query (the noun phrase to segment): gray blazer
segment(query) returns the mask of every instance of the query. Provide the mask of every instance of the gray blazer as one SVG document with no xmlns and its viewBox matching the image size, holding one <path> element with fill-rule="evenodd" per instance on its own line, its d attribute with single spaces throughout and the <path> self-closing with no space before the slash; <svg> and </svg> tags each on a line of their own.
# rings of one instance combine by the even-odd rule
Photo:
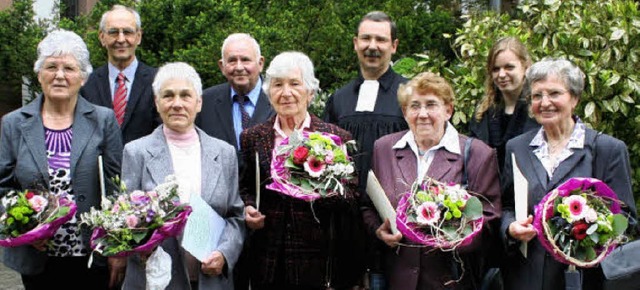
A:
<svg viewBox="0 0 640 290">
<path fill-rule="evenodd" d="M 209 136 L 201 130 L 197 129 L 201 145 L 202 166 L 201 170 L 202 178 L 202 198 L 219 214 L 226 220 L 227 224 L 220 239 L 218 249 L 224 256 L 226 261 L 226 267 L 222 275 L 213 277 L 199 273 L 199 289 L 233 289 L 232 270 L 241 252 L 245 236 L 244 205 L 238 193 L 238 181 L 237 160 L 235 150 L 232 146 L 225 142 Z M 142 190 L 146 191 L 154 189 L 157 184 L 163 183 L 166 176 L 174 173 L 169 148 L 163 133 L 161 124 L 149 135 L 126 144 L 123 155 L 122 177 L 129 190 Z M 179 240 L 175 238 L 168 238 L 160 245 L 172 258 L 172 277 L 167 289 L 181 290 L 190 288 Z M 145 267 L 135 254 L 128 259 L 126 274 L 123 289 L 145 289 Z"/>
<path fill-rule="evenodd" d="M 605 134 L 601 134 L 596 138 L 597 132 L 588 128 L 585 133 L 584 149 L 573 149 L 573 155 L 561 162 L 551 180 L 529 144 L 538 131 L 532 130 L 508 141 L 506 147 L 503 190 L 503 210 L 501 234 L 507 246 L 507 254 L 502 267 L 505 289 L 555 289 L 560 290 L 565 288 L 564 271 L 567 266 L 556 261 L 540 244 L 537 237 L 528 243 L 528 250 L 526 260 L 518 251 L 519 241 L 509 238 L 507 232 L 508 226 L 515 220 L 514 205 L 514 186 L 511 153 L 515 154 L 517 165 L 528 182 L 528 214 L 534 215 L 534 207 L 546 194 L 572 177 L 593 177 L 602 180 L 615 192 L 620 200 L 629 207 L 626 211 L 636 218 L 636 209 L 631 184 L 629 155 L 626 146 L 622 141 Z M 603 275 L 600 267 L 583 269 L 583 289 L 602 289 L 602 283 Z"/>
<path fill-rule="evenodd" d="M 71 152 L 71 182 L 77 205 L 77 218 L 81 213 L 89 211 L 92 206 L 99 206 L 101 198 L 99 183 L 98 156 L 102 154 L 106 179 L 119 175 L 122 148 L 121 135 L 113 111 L 109 109 L 93 105 L 81 97 L 78 97 L 72 126 L 73 134 Z M 44 128 L 41 113 L 43 97 L 39 96 L 29 104 L 8 114 L 3 117 L 0 141 L 0 196 L 12 189 L 23 189 L 37 187 L 49 188 L 49 180 Z M 31 275 L 41 273 L 44 269 L 47 258 L 46 254 L 38 251 L 29 245 L 13 248 L 5 248 L 3 260 L 6 265 L 22 274 Z M 87 247 L 91 232 L 83 228 L 82 236 Z M 109 193 L 113 193 L 116 188 L 110 187 Z"/>
</svg>

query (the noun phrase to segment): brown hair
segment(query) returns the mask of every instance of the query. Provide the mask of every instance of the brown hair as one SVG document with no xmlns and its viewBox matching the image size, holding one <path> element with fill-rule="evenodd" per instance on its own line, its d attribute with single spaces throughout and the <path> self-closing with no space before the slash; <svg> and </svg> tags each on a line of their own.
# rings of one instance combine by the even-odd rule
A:
<svg viewBox="0 0 640 290">
<path fill-rule="evenodd" d="M 489 52 L 486 68 L 485 91 L 485 94 L 478 105 L 475 116 L 477 121 L 481 121 L 485 112 L 497 103 L 502 102 L 501 97 L 501 92 L 495 86 L 493 82 L 492 76 L 495 60 L 498 54 L 507 50 L 511 51 L 518 57 L 525 68 L 528 68 L 532 63 L 531 58 L 524 44 L 514 37 L 506 37 L 498 40 L 493 46 Z"/>
<path fill-rule="evenodd" d="M 454 99 L 454 92 L 452 86 L 442 77 L 430 72 L 424 72 L 419 74 L 406 83 L 400 85 L 399 87 L 397 96 L 399 104 L 404 112 L 408 99 L 412 96 L 415 91 L 421 94 L 432 93 L 442 99 L 446 105 L 453 105 Z"/>
</svg>

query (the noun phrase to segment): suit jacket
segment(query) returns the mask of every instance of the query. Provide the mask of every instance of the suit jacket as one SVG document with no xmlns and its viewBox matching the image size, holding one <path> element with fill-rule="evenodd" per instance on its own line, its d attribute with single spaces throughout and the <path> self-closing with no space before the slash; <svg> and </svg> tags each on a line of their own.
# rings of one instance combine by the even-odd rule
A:
<svg viewBox="0 0 640 290">
<path fill-rule="evenodd" d="M 149 66 L 139 61 L 138 65 L 125 111 L 125 115 L 123 123 L 121 127 L 123 144 L 150 134 L 161 122 L 161 120 L 155 106 L 153 89 L 152 91 L 152 85 L 157 69 Z M 81 89 L 80 94 L 89 101 L 97 105 L 113 109 L 113 104 L 111 92 L 113 85 L 109 81 L 109 76 L 108 65 L 103 65 L 95 70 L 89 77 L 87 81 Z"/>
<path fill-rule="evenodd" d="M 605 182 L 617 194 L 619 199 L 629 207 L 627 211 L 635 218 L 636 211 L 631 185 L 629 157 L 626 146 L 623 142 L 603 133 L 596 138 L 597 132 L 587 128 L 585 135 L 584 149 L 573 149 L 573 155 L 561 162 L 550 181 L 543 166 L 529 145 L 537 133 L 537 130 L 527 132 L 509 141 L 506 147 L 507 157 L 515 153 L 517 165 L 528 182 L 528 211 L 530 215 L 534 215 L 534 208 L 546 194 L 569 179 L 575 177 L 595 177 Z M 501 233 L 507 247 L 507 258 L 502 268 L 505 285 L 505 289 L 564 289 L 564 270 L 568 267 L 556 261 L 545 251 L 536 237 L 528 243 L 528 251 L 526 260 L 519 252 L 518 248 L 519 242 L 508 237 L 507 230 L 509 225 L 515 220 L 514 205 L 513 166 L 510 158 L 505 158 L 503 198 L 504 208 Z M 602 289 L 602 283 L 603 275 L 600 267 L 588 269 L 583 269 L 583 289 Z"/>
<path fill-rule="evenodd" d="M 203 100 L 201 113 L 197 117 L 195 122 L 198 127 L 208 134 L 214 137 L 222 140 L 238 148 L 233 122 L 232 108 L 233 104 L 232 98 L 230 94 L 231 90 L 229 83 L 224 83 L 208 88 L 203 93 Z M 250 127 L 264 122 L 269 118 L 275 114 L 265 93 L 261 90 L 258 100 L 255 106 L 255 110 L 250 120 Z"/>
<path fill-rule="evenodd" d="M 385 248 L 386 273 L 390 289 L 479 289 L 483 272 L 482 261 L 486 252 L 491 232 L 496 230 L 493 224 L 500 219 L 501 205 L 497 161 L 494 150 L 478 140 L 473 140 L 470 147 L 467 166 L 468 182 L 468 190 L 482 195 L 484 222 L 482 235 L 476 236 L 471 244 L 457 250 L 464 263 L 464 271 L 461 281 L 448 286 L 443 284 L 455 278 L 452 267 L 460 268 L 459 264 L 454 262 L 452 252 L 445 252 L 429 247 L 413 247 Z M 410 190 L 412 183 L 417 179 L 417 159 L 414 153 L 408 146 L 401 149 L 392 149 L 393 145 L 399 141 L 408 131 L 406 130 L 384 136 L 375 142 L 373 151 L 372 168 L 394 209 L 404 193 Z M 442 182 L 460 183 L 462 179 L 464 157 L 442 149 L 436 152 L 427 175 Z M 373 209 L 365 209 L 363 213 L 366 224 L 371 232 L 375 231 L 381 224 L 380 216 Z M 459 135 L 460 148 L 462 153 L 467 136 Z M 410 242 L 403 240 L 405 244 Z"/>
<path fill-rule="evenodd" d="M 119 175 L 122 150 L 122 144 L 117 123 L 113 111 L 93 105 L 81 97 L 78 98 L 74 114 L 70 170 L 72 188 L 77 206 L 76 216 L 100 205 L 101 197 L 99 181 L 98 156 L 102 156 L 106 179 Z M 45 135 L 41 112 L 43 97 L 39 96 L 29 104 L 2 117 L 2 127 L 0 141 L 0 195 L 4 195 L 7 190 L 15 189 L 20 190 L 37 187 L 49 188 L 48 162 L 46 154 Z M 44 270 L 47 257 L 46 253 L 38 252 L 31 245 L 4 249 L 4 264 L 22 274 L 32 275 L 40 273 Z M 81 232 L 84 244 L 88 247 L 91 232 L 84 227 Z M 115 187 L 110 187 L 108 192 L 115 192 Z"/>
<path fill-rule="evenodd" d="M 242 153 L 246 165 L 241 178 L 241 193 L 246 204 L 256 207 L 255 152 L 259 154 L 259 163 L 261 200 L 259 210 L 266 216 L 264 228 L 254 231 L 250 237 L 249 257 L 252 283 L 260 285 L 278 285 L 287 284 L 312 289 L 323 287 L 328 280 L 338 289 L 355 285 L 364 273 L 363 254 L 364 230 L 359 209 L 356 201 L 358 194 L 355 190 L 357 185 L 357 178 L 353 178 L 351 183 L 345 185 L 345 195 L 319 199 L 311 203 L 287 196 L 264 188 L 270 181 L 270 167 L 275 139 L 274 116 L 267 121 L 245 130 L 241 133 Z M 315 116 L 311 116 L 310 131 L 327 132 L 338 136 L 345 142 L 351 139 L 351 135 L 346 131 L 332 124 L 325 123 Z M 328 256 L 331 256 L 331 272 L 327 273 Z"/>
<path fill-rule="evenodd" d="M 201 145 L 202 171 L 201 197 L 221 216 L 226 220 L 226 226 L 221 237 L 217 248 L 225 257 L 227 269 L 224 275 L 210 276 L 199 273 L 199 289 L 233 289 L 233 284 L 230 275 L 241 251 L 245 235 L 244 212 L 244 205 L 238 193 L 238 183 L 237 162 L 234 150 L 231 146 L 220 140 L 210 137 L 201 130 L 197 129 Z M 122 174 L 123 180 L 129 190 L 139 190 L 148 191 L 152 190 L 159 184 L 164 182 L 166 176 L 173 174 L 171 155 L 161 125 L 149 135 L 124 146 Z M 190 289 L 189 281 L 185 268 L 184 256 L 177 238 L 169 238 L 162 242 L 161 246 L 172 258 L 172 277 L 167 289 Z M 145 267 L 135 255 L 128 259 L 126 274 L 123 289 L 145 289 Z"/>
</svg>

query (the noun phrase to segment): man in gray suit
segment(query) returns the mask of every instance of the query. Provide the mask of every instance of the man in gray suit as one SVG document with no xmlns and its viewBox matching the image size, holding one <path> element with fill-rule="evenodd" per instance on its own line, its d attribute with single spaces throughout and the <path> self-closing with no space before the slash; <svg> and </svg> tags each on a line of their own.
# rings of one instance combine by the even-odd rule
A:
<svg viewBox="0 0 640 290">
<path fill-rule="evenodd" d="M 242 33 L 235 33 L 228 36 L 224 41 L 222 47 L 221 58 L 218 63 L 220 70 L 227 79 L 227 82 L 208 88 L 203 93 L 202 112 L 196 120 L 196 125 L 208 134 L 225 141 L 239 149 L 239 136 L 242 130 L 265 121 L 274 114 L 267 97 L 262 90 L 262 81 L 260 76 L 264 63 L 264 58 L 261 54 L 259 45 L 255 39 L 248 34 Z M 243 109 L 246 113 L 243 125 Z"/>
<path fill-rule="evenodd" d="M 140 16 L 135 10 L 121 5 L 114 5 L 113 8 L 103 14 L 100 24 L 99 38 L 102 45 L 107 49 L 108 57 L 108 63 L 96 69 L 89 77 L 79 93 L 91 103 L 105 107 L 114 109 L 121 129 L 123 144 L 149 134 L 161 123 L 154 104 L 151 84 L 156 73 L 157 69 L 149 66 L 137 60 L 135 53 L 137 46 L 141 43 L 142 35 Z M 120 93 L 125 99 L 119 104 L 117 97 Z M 123 77 L 122 82 L 120 78 L 121 73 Z M 120 111 L 122 116 L 118 119 Z"/>
</svg>

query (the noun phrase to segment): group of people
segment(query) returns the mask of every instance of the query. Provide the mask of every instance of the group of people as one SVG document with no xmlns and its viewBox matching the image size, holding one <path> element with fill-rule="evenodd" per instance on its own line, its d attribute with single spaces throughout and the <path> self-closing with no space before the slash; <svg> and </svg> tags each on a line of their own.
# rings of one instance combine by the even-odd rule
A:
<svg viewBox="0 0 640 290">
<path fill-rule="evenodd" d="M 532 223 L 533 207 L 548 192 L 571 177 L 597 177 L 605 182 L 616 192 L 630 218 L 636 215 L 631 187 L 629 158 L 624 142 L 589 129 L 574 113 L 584 87 L 584 74 L 571 61 L 549 58 L 533 64 L 524 45 L 511 36 L 497 41 L 488 55 L 486 89 L 470 124 L 469 137 L 459 133 L 450 121 L 456 100 L 452 86 L 440 76 L 425 71 L 409 80 L 393 71 L 390 61 L 399 44 L 396 25 L 385 12 L 373 11 L 361 18 L 353 42 L 360 66 L 358 77 L 334 93 L 328 100 L 322 120 L 307 110 L 319 87 L 312 60 L 302 52 L 284 51 L 272 59 L 262 78 L 265 61 L 257 41 L 248 34 L 238 33 L 228 36 L 222 45 L 219 67 L 228 82 L 203 90 L 200 77 L 191 65 L 181 62 L 166 63 L 157 70 L 141 62 L 134 55 L 142 37 L 140 15 L 131 8 L 117 5 L 103 15 L 99 27 L 99 37 L 108 54 L 108 63 L 93 72 L 85 42 L 73 32 L 58 30 L 50 32 L 38 46 L 38 59 L 34 66 L 43 93 L 27 105 L 3 117 L 0 141 L 0 190 L 25 189 L 38 185 L 71 197 L 78 206 L 78 215 L 100 205 L 99 171 L 107 178 L 121 176 L 129 190 L 151 190 L 169 175 L 177 176 L 183 203 L 198 195 L 227 222 L 217 248 L 202 262 L 180 247 L 180 237 L 167 239 L 160 245 L 172 257 L 170 289 L 479 289 L 488 267 L 501 267 L 505 289 L 564 289 L 564 266 L 551 258 L 537 241 Z M 468 183 L 468 189 L 482 195 L 484 223 L 482 233 L 455 253 L 412 244 L 390 229 L 394 221 L 382 220 L 366 194 L 368 171 L 373 170 L 393 207 L 417 178 L 428 176 L 443 182 Z M 73 218 L 50 240 L 4 250 L 3 263 L 20 273 L 25 289 L 146 289 L 145 257 L 134 255 L 124 258 L 99 256 L 89 248 L 90 231 Z M 311 204 L 267 189 L 274 147 L 296 130 L 328 132 L 346 141 L 355 140 L 359 150 L 354 157 L 358 176 L 345 185 L 345 195 L 323 198 Z M 515 219 L 512 154 L 528 182 L 528 219 Z M 601 289 L 602 270 L 584 269 L 584 289 Z M 527 258 L 518 251 L 519 243 L 529 243 Z M 108 184 L 107 193 L 115 192 L 115 184 Z M 104 160 L 102 169 L 98 167 L 98 156 Z M 70 274 L 84 278 L 70 281 Z"/>
</svg>

